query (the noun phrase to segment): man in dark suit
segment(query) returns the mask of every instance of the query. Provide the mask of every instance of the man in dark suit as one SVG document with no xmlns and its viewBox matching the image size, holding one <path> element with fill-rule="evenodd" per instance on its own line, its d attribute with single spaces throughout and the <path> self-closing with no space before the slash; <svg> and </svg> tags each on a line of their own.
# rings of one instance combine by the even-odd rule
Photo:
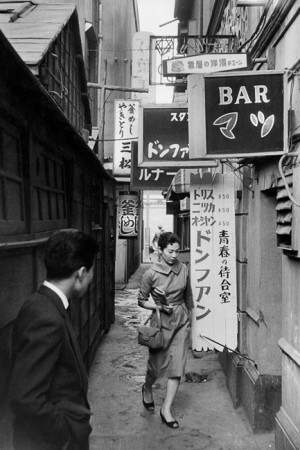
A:
<svg viewBox="0 0 300 450">
<path fill-rule="evenodd" d="M 96 241 L 90 236 L 77 230 L 69 229 L 56 232 L 47 241 L 45 250 L 44 261 L 47 272 L 46 280 L 32 296 L 23 305 L 16 320 L 13 335 L 13 359 L 10 390 L 12 412 L 15 414 L 14 429 L 14 449 L 19 450 L 87 450 L 89 446 L 89 435 L 91 431 L 89 420 L 91 414 L 87 398 L 88 381 L 79 347 L 68 313 L 69 299 L 75 300 L 83 296 L 93 278 L 95 257 L 98 250 Z"/>
</svg>

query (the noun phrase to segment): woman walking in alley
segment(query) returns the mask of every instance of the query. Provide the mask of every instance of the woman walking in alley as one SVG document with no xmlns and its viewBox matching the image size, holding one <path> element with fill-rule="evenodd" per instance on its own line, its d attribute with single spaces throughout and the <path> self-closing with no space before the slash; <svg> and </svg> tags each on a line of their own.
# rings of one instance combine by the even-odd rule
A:
<svg viewBox="0 0 300 450">
<path fill-rule="evenodd" d="M 193 302 L 187 266 L 177 260 L 180 247 L 180 238 L 171 232 L 165 232 L 160 235 L 158 242 L 158 250 L 160 257 L 160 261 L 155 262 L 145 273 L 142 279 L 138 297 L 139 306 L 153 311 L 150 321 L 150 326 L 157 326 L 156 304 L 162 313 L 161 317 L 164 340 L 163 349 L 154 351 L 149 349 L 149 355 L 145 383 L 142 388 L 142 398 L 144 407 L 150 411 L 154 411 L 154 403 L 152 393 L 152 386 L 159 376 L 166 374 L 167 378 L 167 387 L 165 399 L 160 412 L 161 419 L 169 428 L 178 428 L 179 424 L 174 418 L 171 410 L 173 402 L 183 375 L 188 351 L 190 335 L 190 323 L 188 311 L 193 308 Z M 153 301 L 149 299 L 151 294 Z"/>
</svg>

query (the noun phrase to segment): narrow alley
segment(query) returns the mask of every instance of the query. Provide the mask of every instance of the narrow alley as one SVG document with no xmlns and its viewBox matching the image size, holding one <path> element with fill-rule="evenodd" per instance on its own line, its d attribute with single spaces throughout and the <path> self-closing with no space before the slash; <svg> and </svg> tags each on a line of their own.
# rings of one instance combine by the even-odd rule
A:
<svg viewBox="0 0 300 450">
<path fill-rule="evenodd" d="M 137 306 L 137 296 L 140 279 L 148 264 L 143 264 L 132 276 L 126 286 L 116 286 L 116 319 L 100 345 L 90 372 L 90 386 L 89 397 L 93 413 L 92 419 L 93 431 L 91 438 L 91 450 L 105 449 L 110 450 L 194 449 L 225 450 L 269 450 L 275 448 L 274 433 L 253 434 L 251 429 L 241 409 L 235 409 L 226 386 L 226 379 L 219 363 L 217 354 L 213 351 L 194 355 L 190 350 L 186 370 L 186 375 L 180 386 L 179 391 L 174 403 L 174 414 L 181 428 L 172 431 L 162 423 L 159 414 L 160 406 L 163 400 L 165 383 L 161 379 L 154 389 L 155 412 L 149 412 L 143 407 L 141 392 L 145 371 L 148 350 L 138 345 L 136 329 L 137 325 L 145 320 L 148 313 Z"/>
</svg>

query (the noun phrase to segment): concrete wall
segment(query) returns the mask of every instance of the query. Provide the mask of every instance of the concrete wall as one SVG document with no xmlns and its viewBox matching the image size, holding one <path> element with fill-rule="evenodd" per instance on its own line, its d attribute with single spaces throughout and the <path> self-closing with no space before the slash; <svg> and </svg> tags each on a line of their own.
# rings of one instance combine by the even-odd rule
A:
<svg viewBox="0 0 300 450">
<path fill-rule="evenodd" d="M 249 188 L 249 180 L 250 168 L 244 167 L 241 173 L 243 177 L 243 183 L 240 181 L 236 186 L 235 214 L 236 224 L 236 259 L 237 281 L 237 296 L 239 320 L 238 325 L 238 348 L 241 353 L 247 353 L 246 335 L 247 327 L 244 325 L 247 320 L 247 281 L 248 259 L 248 238 L 247 240 L 248 222 L 249 196 L 252 196 L 251 188 Z"/>
<path fill-rule="evenodd" d="M 276 163 L 273 169 L 270 165 L 260 167 L 253 171 L 253 184 L 254 194 L 249 199 L 248 251 L 248 276 L 247 307 L 248 323 L 247 332 L 248 354 L 256 363 L 260 374 L 281 375 L 281 355 L 277 344 L 281 334 L 281 317 L 282 313 L 281 288 L 281 251 L 277 248 L 276 227 L 276 199 L 274 190 L 268 189 L 271 185 L 271 177 L 266 177 L 266 172 L 272 173 L 276 168 Z"/>
<path fill-rule="evenodd" d="M 300 392 L 300 312 L 299 304 L 300 278 L 300 261 L 297 253 L 295 259 L 291 253 L 282 256 L 282 336 L 279 341 L 282 356 L 282 397 L 281 408 L 276 417 L 276 450 L 287 450 L 300 448 L 299 430 L 300 426 L 300 412 L 299 408 Z M 282 27 L 284 31 L 275 43 L 276 59 L 276 69 L 299 67 L 300 52 L 299 41 L 300 13 L 300 2 L 297 0 L 291 10 Z M 300 102 L 299 77 L 296 76 L 289 81 L 289 93 L 291 101 L 289 106 L 293 111 L 293 118 L 291 124 L 292 134 L 297 135 L 299 131 L 300 119 Z M 298 207 L 293 206 L 293 232 L 295 241 L 299 240 L 299 228 Z M 293 195 L 299 200 L 299 192 L 294 188 Z M 296 146 L 293 150 L 297 150 Z"/>
</svg>

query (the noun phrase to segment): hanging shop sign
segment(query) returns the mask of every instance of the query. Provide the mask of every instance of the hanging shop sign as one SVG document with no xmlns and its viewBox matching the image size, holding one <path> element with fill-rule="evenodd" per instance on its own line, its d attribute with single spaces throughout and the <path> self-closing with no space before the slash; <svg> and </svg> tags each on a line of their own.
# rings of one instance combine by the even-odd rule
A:
<svg viewBox="0 0 300 450">
<path fill-rule="evenodd" d="M 119 195 L 118 216 L 118 220 L 119 238 L 134 238 L 138 236 L 139 216 L 139 197 L 138 193 L 131 192 L 125 193 L 120 192 Z"/>
<path fill-rule="evenodd" d="M 132 98 L 139 101 L 141 104 L 155 102 L 156 92 L 156 87 L 149 84 L 150 56 L 150 39 L 151 33 L 149 32 L 139 31 L 134 34 L 132 40 L 132 69 L 131 86 L 132 88 L 143 89 L 148 90 L 148 93 L 134 92 L 132 94 Z"/>
<path fill-rule="evenodd" d="M 247 68 L 248 64 L 247 53 L 207 53 L 193 56 L 175 58 L 163 60 L 163 75 L 166 76 L 183 75 L 196 74 L 225 71 L 243 69 Z"/>
<path fill-rule="evenodd" d="M 138 118 L 139 102 L 132 100 L 115 100 L 114 108 L 114 145 L 113 168 L 113 174 L 119 176 L 129 176 L 131 171 L 131 144 L 133 141 L 138 139 Z"/>
<path fill-rule="evenodd" d="M 167 190 L 178 170 L 178 166 L 163 168 L 159 167 L 155 167 L 147 168 L 138 166 L 138 145 L 136 141 L 132 145 L 132 149 L 131 162 L 132 162 L 130 186 L 131 190 L 141 191 L 142 190 Z"/>
<path fill-rule="evenodd" d="M 191 157 L 208 157 L 223 158 L 252 157 L 272 155 L 282 155 L 288 148 L 286 89 L 286 74 L 282 71 L 270 71 L 237 72 L 233 73 L 205 75 L 193 75 L 188 79 L 189 117 L 190 149 Z"/>
<path fill-rule="evenodd" d="M 139 116 L 139 130 L 138 167 L 173 167 L 177 165 L 181 167 L 215 167 L 217 164 L 215 160 L 207 160 L 191 159 L 189 152 L 188 119 L 188 108 L 167 104 L 163 105 L 148 105 L 141 108 Z"/>
<path fill-rule="evenodd" d="M 222 345 L 234 350 L 237 345 L 237 312 L 236 289 L 235 209 L 234 208 L 234 177 L 233 173 L 221 174 L 204 173 L 202 177 L 191 177 L 190 198 L 191 262 L 191 278 L 194 301 L 192 335 L 192 348 L 198 351 L 216 348 L 217 350 L 222 351 Z"/>
</svg>

